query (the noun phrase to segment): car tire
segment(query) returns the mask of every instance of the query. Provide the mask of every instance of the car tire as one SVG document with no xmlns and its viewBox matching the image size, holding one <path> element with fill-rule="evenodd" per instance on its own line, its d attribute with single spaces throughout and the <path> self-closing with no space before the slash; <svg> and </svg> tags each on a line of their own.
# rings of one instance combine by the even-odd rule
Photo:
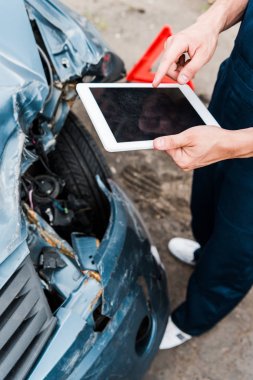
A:
<svg viewBox="0 0 253 380">
<path fill-rule="evenodd" d="M 109 215 L 109 209 L 108 200 L 98 186 L 95 175 L 99 175 L 102 181 L 107 185 L 107 179 L 111 176 L 111 172 L 105 160 L 93 138 L 85 128 L 76 115 L 70 112 L 63 128 L 57 138 L 56 149 L 52 154 L 52 158 L 51 162 L 54 172 L 62 178 L 65 182 L 65 188 L 69 194 L 85 201 L 88 211 L 88 220 L 90 224 L 90 231 L 98 237 L 102 237 L 108 223 Z"/>
</svg>

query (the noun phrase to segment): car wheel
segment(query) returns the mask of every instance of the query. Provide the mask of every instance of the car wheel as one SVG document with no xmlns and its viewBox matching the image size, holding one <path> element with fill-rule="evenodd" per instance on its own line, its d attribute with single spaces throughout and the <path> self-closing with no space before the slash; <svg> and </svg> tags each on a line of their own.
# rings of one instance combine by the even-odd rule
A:
<svg viewBox="0 0 253 380">
<path fill-rule="evenodd" d="M 57 138 L 56 148 L 51 157 L 51 165 L 55 173 L 61 177 L 65 182 L 65 188 L 67 192 L 77 198 L 85 201 L 86 217 L 88 216 L 91 231 L 98 237 L 102 237 L 108 222 L 109 216 L 109 208 L 108 201 L 98 186 L 95 175 L 99 175 L 103 182 L 107 185 L 107 178 L 111 177 L 111 172 L 103 156 L 99 150 L 94 140 L 77 117 L 71 112 L 70 112 L 65 124 Z"/>
</svg>

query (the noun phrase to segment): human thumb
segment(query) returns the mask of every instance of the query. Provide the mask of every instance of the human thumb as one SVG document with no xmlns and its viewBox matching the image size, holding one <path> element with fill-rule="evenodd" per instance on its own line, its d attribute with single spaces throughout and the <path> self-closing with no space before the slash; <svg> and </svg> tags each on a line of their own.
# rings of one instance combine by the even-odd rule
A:
<svg viewBox="0 0 253 380">
<path fill-rule="evenodd" d="M 180 147 L 185 146 L 186 142 L 186 141 L 185 137 L 183 133 L 180 133 L 180 134 L 169 136 L 160 137 L 154 140 L 153 143 L 154 149 L 162 151 L 166 151 L 168 150 L 180 148 Z"/>
</svg>

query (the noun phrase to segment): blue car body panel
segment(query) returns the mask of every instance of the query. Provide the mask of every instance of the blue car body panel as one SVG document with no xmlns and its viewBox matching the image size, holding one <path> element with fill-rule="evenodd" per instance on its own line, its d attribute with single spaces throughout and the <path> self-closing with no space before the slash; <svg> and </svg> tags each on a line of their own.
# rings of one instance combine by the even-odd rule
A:
<svg viewBox="0 0 253 380">
<path fill-rule="evenodd" d="M 42 107 L 48 92 L 48 87 L 27 14 L 24 3 L 18 0 L 10 2 L 1 2 L 1 13 L 5 17 L 1 17 L 0 30 L 0 114 L 0 222 L 1 229 L 0 250 L 0 264 L 8 258 L 9 262 L 4 273 L 1 269 L 0 284 L 2 280 L 8 278 L 19 264 L 16 259 L 11 260 L 8 256 L 15 252 L 19 262 L 27 255 L 28 251 L 25 241 L 26 231 L 22 222 L 20 209 L 19 188 L 20 167 L 26 132 L 31 123 Z"/>
</svg>

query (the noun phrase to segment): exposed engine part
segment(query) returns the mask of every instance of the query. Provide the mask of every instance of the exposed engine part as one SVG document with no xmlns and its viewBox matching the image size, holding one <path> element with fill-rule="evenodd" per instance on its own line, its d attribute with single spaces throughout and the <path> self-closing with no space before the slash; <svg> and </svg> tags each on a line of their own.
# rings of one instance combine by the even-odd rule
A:
<svg viewBox="0 0 253 380">
<path fill-rule="evenodd" d="M 65 190 L 65 181 L 54 174 L 47 165 L 47 164 L 40 156 L 40 161 L 42 165 L 42 170 L 47 172 L 36 176 L 32 176 L 32 172 L 24 176 L 22 180 L 22 199 L 46 221 L 55 228 L 57 233 L 70 242 L 72 231 L 80 232 L 85 231 L 86 235 L 91 233 L 90 228 L 89 215 L 90 209 L 89 205 L 85 200 L 79 199 L 73 194 L 68 194 Z"/>
<path fill-rule="evenodd" d="M 37 270 L 44 282 L 44 287 L 49 293 L 55 290 L 60 297 L 65 298 L 69 296 L 71 292 L 79 286 L 85 275 L 96 279 L 96 281 L 101 282 L 100 274 L 95 270 L 89 269 L 89 266 L 85 268 L 81 265 L 79 258 L 75 253 L 71 246 L 64 240 L 60 238 L 51 226 L 43 220 L 41 216 L 24 203 L 23 206 L 27 217 L 28 235 L 27 242 L 31 253 L 30 254 L 34 264 Z M 93 259 L 88 258 L 92 254 L 87 250 L 88 246 L 87 245 L 85 253 L 88 261 Z M 99 243 L 96 239 L 87 237 L 87 239 L 94 239 L 96 250 Z"/>
<path fill-rule="evenodd" d="M 89 134 L 84 129 L 75 116 L 71 114 L 57 140 L 55 151 L 48 154 L 51 149 L 51 134 L 56 131 L 50 129 L 48 122 L 41 119 L 34 123 L 29 133 L 30 150 L 36 154 L 37 160 L 23 175 L 21 181 L 21 198 L 27 225 L 28 236 L 27 241 L 31 257 L 52 310 L 57 310 L 64 300 L 89 277 L 101 283 L 101 279 L 95 259 L 100 239 L 104 232 L 108 222 L 110 209 L 108 201 L 99 188 L 96 181 L 96 175 L 100 175 L 106 184 L 106 178 L 110 176 L 110 172 Z M 72 101 L 71 95 L 65 100 Z M 48 109 L 48 115 L 52 112 Z"/>
<path fill-rule="evenodd" d="M 40 261 L 39 263 L 41 267 L 42 267 L 44 271 L 47 270 L 54 271 L 52 270 L 60 269 L 64 268 L 66 265 L 57 250 L 50 247 L 44 247 L 40 256 Z"/>
<path fill-rule="evenodd" d="M 48 217 L 50 225 L 53 225 L 54 217 L 52 211 L 52 209 L 51 208 L 47 208 L 45 211 L 45 213 Z"/>
<path fill-rule="evenodd" d="M 65 200 L 57 199 L 60 194 L 64 188 L 65 182 L 52 173 L 48 167 L 49 174 L 43 174 L 33 177 L 29 175 L 24 177 L 22 182 L 27 195 L 26 199 L 23 191 L 24 196 L 22 197 L 29 201 L 30 207 L 39 213 L 42 217 L 48 221 L 51 226 L 69 226 L 72 222 L 74 218 L 74 212 L 70 209 L 68 204 L 69 202 Z M 42 161 L 44 167 L 47 164 Z"/>
<path fill-rule="evenodd" d="M 46 283 L 51 285 L 52 281 L 52 277 L 55 271 L 61 270 L 67 266 L 65 262 L 62 258 L 57 249 L 49 247 L 44 247 L 41 252 L 39 258 L 39 273 L 42 279 L 43 278 L 46 282 Z"/>
<path fill-rule="evenodd" d="M 60 252 L 69 257 L 73 259 L 75 259 L 75 255 L 73 250 L 69 244 L 58 236 L 52 227 L 51 227 L 33 210 L 26 204 L 24 202 L 24 208 L 28 220 L 31 224 L 35 225 L 36 229 L 41 237 L 45 240 L 45 242 L 49 244 L 49 246 L 53 247 L 58 248 Z"/>
<path fill-rule="evenodd" d="M 49 210 L 53 210 L 53 222 L 52 224 L 56 227 L 60 227 L 69 226 L 72 222 L 75 216 L 73 211 L 68 208 L 67 202 L 63 201 L 54 200 L 53 202 L 52 200 L 52 209 Z"/>
<path fill-rule="evenodd" d="M 24 205 L 25 211 L 27 216 L 28 236 L 27 242 L 30 250 L 30 255 L 33 261 L 35 267 L 41 278 L 43 287 L 46 292 L 47 297 L 54 299 L 58 297 L 58 300 L 54 306 L 57 307 L 57 302 L 61 303 L 63 299 L 67 298 L 80 284 L 83 278 L 83 274 L 78 265 L 72 248 L 56 234 L 52 228 L 36 213 L 26 205 Z"/>
<path fill-rule="evenodd" d="M 61 190 L 60 185 L 56 178 L 45 174 L 46 175 L 40 175 L 33 178 L 34 184 L 33 196 L 35 200 L 36 201 L 41 204 L 47 204 L 52 202 L 52 198 L 57 198 Z"/>
<path fill-rule="evenodd" d="M 30 132 L 30 138 L 32 145 L 35 150 L 37 155 L 42 157 L 46 160 L 47 158 L 46 153 L 48 153 L 53 150 L 54 150 L 56 144 L 56 140 L 51 128 L 50 123 L 49 125 L 47 121 L 37 120 L 33 123 L 33 125 L 29 132 Z"/>
</svg>

